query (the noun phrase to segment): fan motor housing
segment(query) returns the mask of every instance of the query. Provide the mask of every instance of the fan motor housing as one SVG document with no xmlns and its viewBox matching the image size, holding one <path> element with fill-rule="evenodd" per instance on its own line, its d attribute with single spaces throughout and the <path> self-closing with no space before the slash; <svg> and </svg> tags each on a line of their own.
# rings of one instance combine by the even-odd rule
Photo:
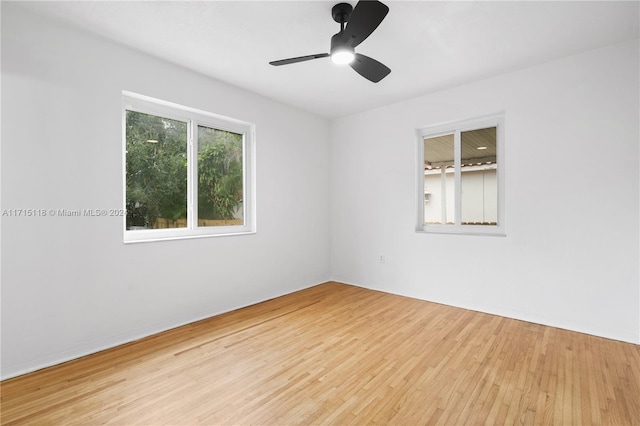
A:
<svg viewBox="0 0 640 426">
<path fill-rule="evenodd" d="M 343 50 L 349 50 L 353 53 L 355 52 L 354 48 L 348 43 L 346 42 L 342 36 L 342 32 L 341 32 L 334 34 L 331 39 L 331 44 L 330 53 L 333 54 L 336 49 Z"/>
</svg>

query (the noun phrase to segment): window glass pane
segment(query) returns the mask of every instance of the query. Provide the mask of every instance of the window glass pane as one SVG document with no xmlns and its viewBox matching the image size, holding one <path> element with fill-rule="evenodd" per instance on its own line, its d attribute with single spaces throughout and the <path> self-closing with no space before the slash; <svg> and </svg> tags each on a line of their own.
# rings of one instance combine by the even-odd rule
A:
<svg viewBox="0 0 640 426">
<path fill-rule="evenodd" d="M 198 125 L 198 227 L 240 225 L 244 225 L 243 192 L 243 136 L 244 135 Z"/>
<path fill-rule="evenodd" d="M 462 224 L 483 225 L 497 225 L 497 159 L 496 126 L 472 131 L 461 132 L 461 216 Z"/>
<path fill-rule="evenodd" d="M 187 226 L 187 123 L 158 116 L 132 111 L 126 111 L 126 207 L 127 211 L 126 230 L 169 228 L 183 228 Z"/>
<path fill-rule="evenodd" d="M 424 224 L 454 224 L 455 219 L 454 180 L 454 134 L 449 134 L 424 139 L 424 190 L 425 194 L 424 205 Z"/>
</svg>

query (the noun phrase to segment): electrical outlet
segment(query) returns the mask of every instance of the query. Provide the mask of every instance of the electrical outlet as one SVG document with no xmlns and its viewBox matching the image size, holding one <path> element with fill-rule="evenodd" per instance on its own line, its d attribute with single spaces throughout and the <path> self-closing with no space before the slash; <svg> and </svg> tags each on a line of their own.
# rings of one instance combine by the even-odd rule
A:
<svg viewBox="0 0 640 426">
<path fill-rule="evenodd" d="M 379 260 L 378 258 L 379 263 L 385 263 L 385 256 L 383 255 L 379 255 Z"/>
</svg>

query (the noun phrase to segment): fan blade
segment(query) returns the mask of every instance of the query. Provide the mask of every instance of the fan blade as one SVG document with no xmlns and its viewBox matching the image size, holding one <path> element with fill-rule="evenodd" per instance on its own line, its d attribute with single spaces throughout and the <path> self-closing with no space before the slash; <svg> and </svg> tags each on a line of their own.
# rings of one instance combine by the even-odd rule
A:
<svg viewBox="0 0 640 426">
<path fill-rule="evenodd" d="M 270 65 L 278 66 L 283 65 L 291 64 L 301 62 L 331 56 L 327 53 L 320 53 L 322 54 L 317 54 L 298 57 L 280 60 L 269 62 Z"/>
<path fill-rule="evenodd" d="M 365 40 L 379 25 L 388 13 L 389 9 L 386 5 L 378 1 L 361 0 L 356 5 L 351 14 L 343 33 L 343 39 L 345 43 L 349 44 L 353 47 L 357 46 Z"/>
<path fill-rule="evenodd" d="M 365 78 L 375 83 L 378 82 L 388 75 L 391 71 L 387 66 L 371 58 L 361 54 L 356 54 L 354 61 L 350 65 L 355 71 Z"/>
</svg>

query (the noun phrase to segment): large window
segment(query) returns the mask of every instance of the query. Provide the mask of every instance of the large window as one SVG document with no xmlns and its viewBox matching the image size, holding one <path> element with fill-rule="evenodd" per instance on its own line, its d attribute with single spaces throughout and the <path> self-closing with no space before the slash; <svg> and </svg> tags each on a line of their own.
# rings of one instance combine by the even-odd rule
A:
<svg viewBox="0 0 640 426">
<path fill-rule="evenodd" d="M 468 121 L 432 126 L 418 130 L 418 231 L 445 233 L 484 234 L 504 235 L 504 229 L 503 128 L 503 115 L 497 115 Z"/>
<path fill-rule="evenodd" d="M 123 111 L 125 223 L 124 240 L 129 242 L 250 233 L 255 231 L 255 207 L 253 190 L 254 162 L 254 125 L 135 94 L 124 92 L 123 97 Z"/>
</svg>

